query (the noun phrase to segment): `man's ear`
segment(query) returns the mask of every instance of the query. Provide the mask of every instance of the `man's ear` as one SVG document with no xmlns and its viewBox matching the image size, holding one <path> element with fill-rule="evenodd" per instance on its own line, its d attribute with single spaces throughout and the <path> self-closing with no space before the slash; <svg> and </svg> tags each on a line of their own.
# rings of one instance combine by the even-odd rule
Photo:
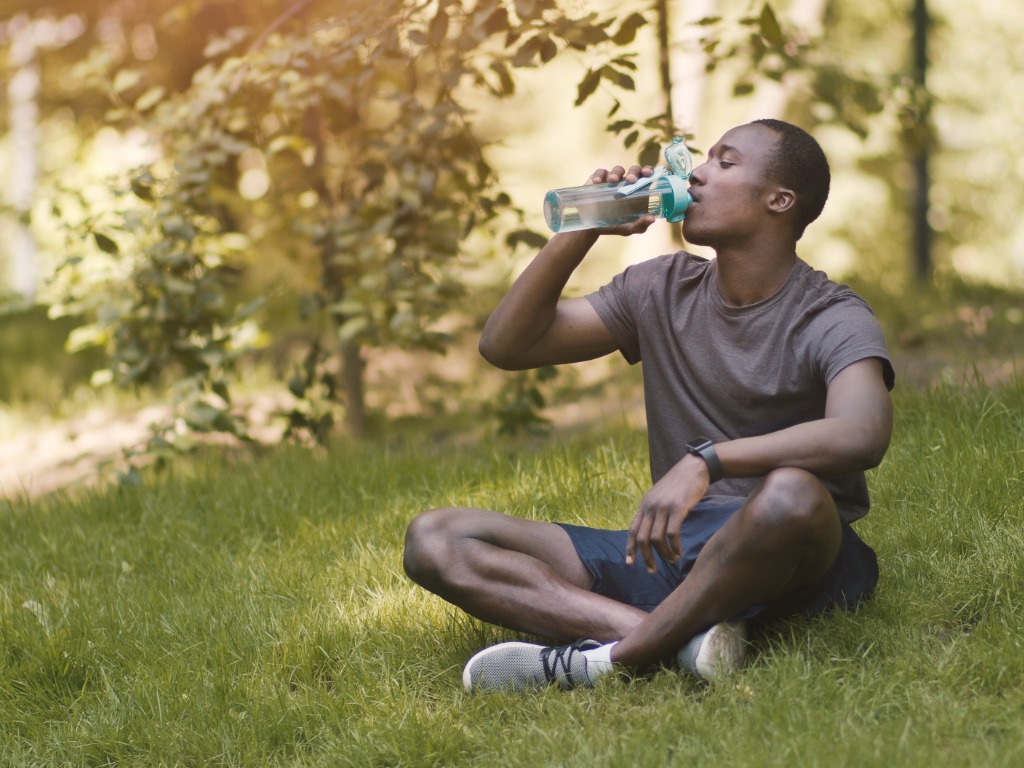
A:
<svg viewBox="0 0 1024 768">
<path fill-rule="evenodd" d="M 774 213 L 783 213 L 793 208 L 796 201 L 796 197 L 794 192 L 787 188 L 778 187 L 772 193 L 768 201 L 769 209 Z"/>
</svg>

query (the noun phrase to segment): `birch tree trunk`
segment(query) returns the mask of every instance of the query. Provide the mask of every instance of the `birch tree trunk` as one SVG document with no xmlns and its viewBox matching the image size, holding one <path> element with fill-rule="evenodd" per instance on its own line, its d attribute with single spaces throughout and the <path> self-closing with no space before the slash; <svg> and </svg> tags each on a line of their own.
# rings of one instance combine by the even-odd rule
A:
<svg viewBox="0 0 1024 768">
<path fill-rule="evenodd" d="M 700 127 L 705 96 L 707 56 L 699 44 L 700 30 L 695 24 L 698 20 L 717 15 L 718 0 L 689 0 L 683 3 L 678 15 L 678 27 L 680 31 L 681 49 L 674 59 L 676 66 L 672 77 L 671 100 L 674 109 L 673 120 L 685 129 L 696 132 Z"/>
<path fill-rule="evenodd" d="M 24 17 L 11 23 L 16 33 L 12 35 L 11 60 L 14 72 L 7 89 L 12 153 L 11 172 L 7 187 L 8 197 L 13 213 L 9 234 L 10 271 L 11 289 L 28 303 L 34 302 L 38 286 L 39 274 L 35 243 L 28 220 L 35 192 L 38 173 L 37 143 L 39 112 L 37 101 L 40 84 L 40 70 L 30 21 Z"/>
</svg>

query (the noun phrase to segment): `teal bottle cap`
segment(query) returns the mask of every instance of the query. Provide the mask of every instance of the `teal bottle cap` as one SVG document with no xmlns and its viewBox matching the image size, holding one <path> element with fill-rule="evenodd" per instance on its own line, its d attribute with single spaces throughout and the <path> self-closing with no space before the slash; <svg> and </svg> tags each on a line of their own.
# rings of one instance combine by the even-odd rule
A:
<svg viewBox="0 0 1024 768">
<path fill-rule="evenodd" d="M 664 155 L 667 163 L 673 174 L 687 180 L 692 170 L 692 158 L 683 138 L 677 135 L 668 147 L 665 148 Z"/>
</svg>

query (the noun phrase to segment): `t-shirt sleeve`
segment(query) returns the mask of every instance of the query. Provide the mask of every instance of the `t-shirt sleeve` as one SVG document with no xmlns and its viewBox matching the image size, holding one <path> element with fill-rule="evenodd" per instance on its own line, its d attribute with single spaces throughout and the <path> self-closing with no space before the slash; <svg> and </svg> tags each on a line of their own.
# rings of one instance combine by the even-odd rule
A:
<svg viewBox="0 0 1024 768">
<path fill-rule="evenodd" d="M 883 378 L 887 389 L 892 390 L 895 383 L 895 373 L 887 352 L 884 336 L 877 321 L 867 304 L 858 295 L 850 293 L 835 300 L 825 311 L 818 314 L 812 324 L 812 335 L 818 342 L 814 346 L 818 351 L 816 362 L 820 376 L 827 386 L 843 369 L 860 360 L 876 358 L 883 363 Z"/>
<path fill-rule="evenodd" d="M 617 341 L 622 355 L 631 364 L 637 364 L 641 358 L 637 319 L 638 295 L 646 263 L 629 267 L 623 272 L 615 276 L 612 281 L 586 297 Z"/>
</svg>

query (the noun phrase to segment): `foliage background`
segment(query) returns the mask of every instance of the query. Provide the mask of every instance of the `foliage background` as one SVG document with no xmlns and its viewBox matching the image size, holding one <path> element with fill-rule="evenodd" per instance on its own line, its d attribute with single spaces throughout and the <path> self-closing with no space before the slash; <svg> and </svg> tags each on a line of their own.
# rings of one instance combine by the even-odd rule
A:
<svg viewBox="0 0 1024 768">
<path fill-rule="evenodd" d="M 38 171 L 33 200 L 25 211 L 9 201 L 0 242 L 1 287 L 10 272 L 12 233 L 19 225 L 31 228 L 42 274 L 36 300 L 60 320 L 70 350 L 88 350 L 95 385 L 113 380 L 171 408 L 150 446 L 189 446 L 188 430 L 249 433 L 249 389 L 273 387 L 284 430 L 321 440 L 343 418 L 351 435 L 373 429 L 382 417 L 479 413 L 513 428 L 539 425 L 537 409 L 558 395 L 624 373 L 615 360 L 578 366 L 545 383 L 534 375 L 496 376 L 481 366 L 473 351 L 476 331 L 503 287 L 529 259 L 544 230 L 539 203 L 545 189 L 579 182 L 596 166 L 629 161 L 672 132 L 686 132 L 698 152 L 734 123 L 776 113 L 816 130 L 835 170 L 832 200 L 801 246 L 801 256 L 894 309 L 890 345 L 916 362 L 938 345 L 969 349 L 981 327 L 1013 333 L 1023 320 L 1009 298 L 972 308 L 956 303 L 957 286 L 984 281 L 1001 289 L 1019 287 L 1024 256 L 1024 225 L 1008 214 L 1023 204 L 1019 153 L 1024 113 L 1018 40 L 1024 14 L 1017 6 L 932 0 L 930 103 L 909 87 L 910 2 L 678 0 L 667 4 L 674 126 L 664 120 L 666 89 L 660 82 L 656 6 L 635 2 L 330 3 L 234 2 L 7 0 L 0 5 L 0 40 L 9 84 L 19 70 L 15 45 L 34 22 L 39 70 Z M 913 283 L 910 267 L 911 150 L 928 134 L 934 139 L 931 223 L 935 240 L 933 285 Z M 664 225 L 643 238 L 599 244 L 568 286 L 573 294 L 592 289 L 627 264 L 680 246 Z M 363 127 L 323 108 L 355 81 L 386 101 Z M 384 54 L 342 65 L 329 57 L 361 22 Z M 10 95 L 0 112 L 0 173 L 13 173 L 19 154 Z M 425 127 L 424 92 L 445 115 L 447 155 Z M 426 53 L 409 68 L 390 46 L 400 39 Z M 52 363 L 71 377 L 63 392 L 81 382 L 82 358 Z M 460 33 L 462 23 L 488 31 L 480 40 Z M 391 216 L 405 205 L 419 223 Z"/>
</svg>

